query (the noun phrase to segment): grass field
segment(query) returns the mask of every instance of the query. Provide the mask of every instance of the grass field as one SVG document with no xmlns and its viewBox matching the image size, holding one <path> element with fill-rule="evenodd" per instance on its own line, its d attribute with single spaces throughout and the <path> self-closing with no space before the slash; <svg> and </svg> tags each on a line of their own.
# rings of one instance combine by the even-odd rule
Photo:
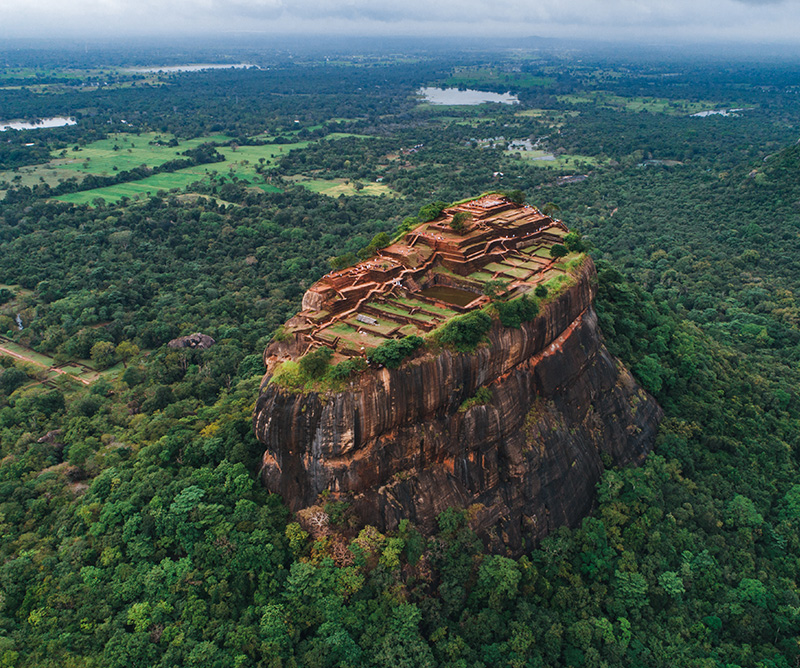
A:
<svg viewBox="0 0 800 668">
<path fill-rule="evenodd" d="M 16 171 L 0 172 L 0 180 L 31 187 L 39 183 L 46 183 L 52 187 L 72 177 L 81 182 L 87 175 L 108 176 L 144 165 L 154 167 L 170 160 L 181 158 L 180 153 L 210 141 L 215 142 L 230 141 L 229 137 L 222 135 L 184 140 L 175 147 L 163 146 L 174 137 L 170 134 L 148 133 L 136 134 L 116 133 L 103 140 L 96 141 L 75 151 L 70 149 L 53 153 L 51 162 L 45 164 L 23 167 Z M 123 196 L 131 196 L 130 192 L 114 195 L 115 191 L 103 188 L 104 194 L 94 194 L 88 198 L 78 197 L 83 193 L 75 193 L 75 198 L 62 200 L 74 202 L 89 202 L 97 196 L 115 200 Z M 199 179 L 184 180 L 185 184 L 168 187 L 183 187 Z M 140 192 L 152 190 L 151 184 L 147 184 Z M 156 190 L 165 187 L 157 185 Z M 0 197 L 4 194 L 0 189 Z"/>
<path fill-rule="evenodd" d="M 215 174 L 230 178 L 235 176 L 238 180 L 253 184 L 265 191 L 280 191 L 274 186 L 264 183 L 262 177 L 257 174 L 256 167 L 263 160 L 264 165 L 272 164 L 279 157 L 293 149 L 305 147 L 310 142 L 305 141 L 289 144 L 239 147 L 235 150 L 228 146 L 218 147 L 218 151 L 225 156 L 225 161 L 203 165 L 199 165 L 167 173 L 157 174 L 144 179 L 60 196 L 55 199 L 78 204 L 89 203 L 99 197 L 109 202 L 116 201 L 123 197 L 144 197 L 155 194 L 160 190 L 184 189 L 198 181 L 206 182 Z M 208 138 L 201 140 L 192 140 L 201 143 Z"/>
<path fill-rule="evenodd" d="M 554 113 L 544 109 L 526 109 L 515 113 L 515 116 L 526 117 L 540 117 L 548 113 Z"/>
<path fill-rule="evenodd" d="M 109 176 L 118 171 L 126 171 L 144 165 L 154 167 L 170 160 L 183 158 L 183 152 L 208 142 L 228 142 L 232 138 L 222 135 L 217 135 L 180 141 L 176 147 L 164 145 L 174 138 L 171 134 L 151 133 L 134 134 L 116 133 L 103 140 L 96 141 L 76 151 L 68 150 L 60 152 L 50 164 L 61 169 L 69 170 L 84 174 L 91 174 L 103 176 Z"/>
<path fill-rule="evenodd" d="M 106 369 L 99 371 L 93 367 L 91 360 L 74 360 L 69 363 L 59 365 L 54 358 L 21 345 L 5 337 L 0 337 L 0 355 L 6 355 L 40 369 L 44 376 L 37 376 L 51 381 L 64 376 L 88 385 L 101 377 L 111 380 L 119 376 L 124 370 L 124 365 L 120 362 Z"/>
<path fill-rule="evenodd" d="M 520 159 L 530 161 L 534 166 L 553 169 L 583 169 L 597 166 L 602 162 L 596 157 L 573 154 L 566 154 L 555 156 L 543 150 L 524 151 L 514 150 L 506 150 L 505 154 L 511 156 L 519 156 Z"/>
<path fill-rule="evenodd" d="M 0 340 L 0 350 L 4 350 L 34 363 L 38 365 L 47 367 L 51 366 L 55 363 L 52 358 L 48 356 L 29 349 L 5 338 Z"/>
<path fill-rule="evenodd" d="M 332 197 L 337 197 L 342 194 L 349 196 L 360 195 L 379 196 L 383 194 L 394 197 L 399 196 L 386 185 L 381 183 L 355 181 L 342 179 L 314 179 L 299 175 L 294 175 L 287 178 L 309 190 Z M 362 186 L 359 190 L 356 184 Z"/>
<path fill-rule="evenodd" d="M 279 188 L 267 183 L 257 171 L 258 166 L 268 167 L 290 151 L 308 146 L 312 141 L 300 141 L 286 144 L 269 144 L 254 146 L 218 146 L 217 151 L 225 157 L 224 161 L 191 167 L 167 173 L 158 174 L 139 180 L 59 196 L 54 199 L 75 204 L 90 204 L 98 197 L 113 203 L 123 197 L 138 198 L 154 195 L 159 191 L 182 190 L 199 181 L 207 182 L 214 176 L 221 176 L 250 184 L 267 192 L 280 192 Z M 219 142 L 231 140 L 222 135 L 194 139 L 180 143 L 178 147 L 166 147 L 149 144 L 158 136 L 165 142 L 172 138 L 168 135 L 117 135 L 89 145 L 75 155 L 92 158 L 79 162 L 68 154 L 69 163 L 82 177 L 89 173 L 103 175 L 114 172 L 115 165 L 121 170 L 144 164 L 154 166 L 178 157 L 177 153 L 210 141 Z M 330 181 L 297 177 L 297 181 L 311 190 L 332 196 L 358 194 L 375 196 L 393 192 L 385 185 L 366 182 L 358 193 L 354 183 L 345 183 L 344 179 Z M 336 139 L 355 135 L 344 133 L 332 133 L 325 139 Z M 49 165 L 34 168 L 39 174 L 53 168 Z M 62 172 L 66 167 L 61 157 L 56 163 Z M 117 151 L 113 150 L 115 145 L 121 148 Z"/>
<path fill-rule="evenodd" d="M 533 88 L 551 85 L 555 80 L 548 77 L 542 77 L 522 72 L 504 72 L 494 68 L 458 68 L 454 74 L 443 83 L 449 86 L 458 87 L 460 86 L 478 88 L 489 85 L 494 86 L 500 85 L 505 86 L 512 86 L 520 88 Z"/>
<path fill-rule="evenodd" d="M 602 91 L 598 91 L 592 94 L 574 95 L 561 95 L 556 98 L 561 102 L 572 104 L 594 104 L 631 112 L 638 112 L 645 111 L 651 113 L 662 113 L 672 115 L 689 115 L 702 111 L 714 109 L 719 105 L 712 102 L 702 101 L 695 102 L 681 99 L 671 100 L 662 98 L 640 97 L 623 97 Z"/>
<path fill-rule="evenodd" d="M 209 176 L 209 172 L 199 173 L 182 171 L 155 175 L 145 179 L 84 191 L 62 195 L 55 198 L 60 201 L 76 204 L 90 204 L 98 197 L 108 202 L 115 202 L 124 197 L 135 199 L 154 195 L 161 190 L 168 191 L 174 188 L 183 189 Z"/>
</svg>

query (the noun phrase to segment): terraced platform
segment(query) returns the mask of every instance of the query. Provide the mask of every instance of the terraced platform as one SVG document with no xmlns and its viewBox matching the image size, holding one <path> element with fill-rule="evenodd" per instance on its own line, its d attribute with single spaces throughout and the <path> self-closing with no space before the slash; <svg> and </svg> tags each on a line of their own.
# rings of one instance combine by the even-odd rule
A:
<svg viewBox="0 0 800 668">
<path fill-rule="evenodd" d="M 565 272 L 560 263 L 549 255 L 552 245 L 561 242 L 568 230 L 563 223 L 543 214 L 534 206 L 517 204 L 499 195 L 487 195 L 446 209 L 439 217 L 414 229 L 398 241 L 379 251 L 376 256 L 351 267 L 328 274 L 310 288 L 304 296 L 302 311 L 287 323 L 287 333 L 301 335 L 311 347 L 326 345 L 342 356 L 364 355 L 387 339 L 427 333 L 454 316 L 485 305 L 490 300 L 485 291 L 490 283 L 496 288 L 498 282 L 511 298 L 530 292 L 540 283 Z M 456 215 L 463 225 L 462 231 L 455 231 L 453 222 Z"/>
</svg>

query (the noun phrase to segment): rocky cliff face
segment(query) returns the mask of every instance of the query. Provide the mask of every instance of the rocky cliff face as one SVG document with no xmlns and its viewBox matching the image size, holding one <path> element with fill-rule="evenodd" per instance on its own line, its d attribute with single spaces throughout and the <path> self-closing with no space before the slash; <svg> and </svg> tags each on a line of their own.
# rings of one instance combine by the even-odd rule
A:
<svg viewBox="0 0 800 668">
<path fill-rule="evenodd" d="M 493 549 L 517 552 L 531 547 L 556 526 L 577 524 L 593 507 L 594 489 L 605 464 L 639 463 L 651 448 L 662 410 L 603 345 L 593 306 L 595 271 L 588 260 L 574 285 L 544 307 L 538 318 L 516 330 L 496 324 L 489 333 L 490 343 L 469 354 L 423 352 L 398 370 L 371 370 L 359 375 L 348 390 L 331 395 L 290 393 L 271 383 L 267 373 L 255 411 L 255 432 L 266 448 L 261 475 L 268 489 L 280 493 L 293 511 L 314 504 L 323 489 L 351 500 L 361 521 L 389 531 L 406 517 L 425 531 L 433 531 L 438 513 L 452 506 L 469 508 L 473 526 Z M 270 369 L 278 359 L 298 356 L 290 343 L 274 344 L 264 353 Z M 484 386 L 492 392 L 490 402 L 461 411 L 462 404 Z"/>
</svg>

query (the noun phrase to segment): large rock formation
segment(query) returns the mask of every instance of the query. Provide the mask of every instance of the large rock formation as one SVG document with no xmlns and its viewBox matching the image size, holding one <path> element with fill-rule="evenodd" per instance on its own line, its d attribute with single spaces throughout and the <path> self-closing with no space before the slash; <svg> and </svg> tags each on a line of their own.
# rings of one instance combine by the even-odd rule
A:
<svg viewBox="0 0 800 668">
<path fill-rule="evenodd" d="M 273 343 L 265 353 L 268 369 L 253 417 L 257 437 L 266 446 L 261 477 L 270 490 L 280 493 L 293 511 L 314 504 L 322 491 L 351 500 L 361 521 L 388 531 L 406 517 L 425 531 L 434 531 L 437 514 L 451 506 L 469 508 L 473 526 L 494 550 L 518 552 L 531 547 L 555 526 L 576 524 L 593 508 L 595 486 L 605 465 L 639 463 L 652 446 L 661 410 L 604 346 L 592 305 L 596 276 L 591 260 L 586 257 L 571 286 L 543 307 L 536 319 L 514 330 L 496 322 L 489 333 L 489 343 L 468 354 L 424 349 L 398 369 L 373 368 L 353 378 L 347 390 L 333 393 L 291 392 L 269 381 L 280 360 L 295 359 L 308 350 L 308 338 L 296 331 L 287 341 Z M 483 386 L 491 390 L 491 401 L 464 409 L 463 404 Z"/>
</svg>

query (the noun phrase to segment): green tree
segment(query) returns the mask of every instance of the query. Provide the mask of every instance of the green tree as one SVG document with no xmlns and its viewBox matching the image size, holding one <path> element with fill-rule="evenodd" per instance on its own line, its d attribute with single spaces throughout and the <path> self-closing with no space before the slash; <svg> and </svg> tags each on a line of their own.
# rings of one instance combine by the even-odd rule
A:
<svg viewBox="0 0 800 668">
<path fill-rule="evenodd" d="M 368 358 L 371 363 L 383 365 L 389 368 L 394 369 L 398 368 L 407 357 L 424 344 L 424 340 L 420 337 L 415 335 L 410 335 L 400 339 L 391 339 L 384 342 L 375 349 L 369 353 Z"/>
<path fill-rule="evenodd" d="M 112 365 L 115 361 L 115 347 L 112 342 L 103 341 L 99 341 L 91 347 L 90 354 L 90 358 L 98 369 L 105 369 Z"/>
<path fill-rule="evenodd" d="M 126 340 L 118 344 L 115 349 L 116 356 L 121 359 L 125 368 L 127 368 L 127 364 L 130 360 L 138 355 L 140 351 L 138 345 Z"/>
</svg>

